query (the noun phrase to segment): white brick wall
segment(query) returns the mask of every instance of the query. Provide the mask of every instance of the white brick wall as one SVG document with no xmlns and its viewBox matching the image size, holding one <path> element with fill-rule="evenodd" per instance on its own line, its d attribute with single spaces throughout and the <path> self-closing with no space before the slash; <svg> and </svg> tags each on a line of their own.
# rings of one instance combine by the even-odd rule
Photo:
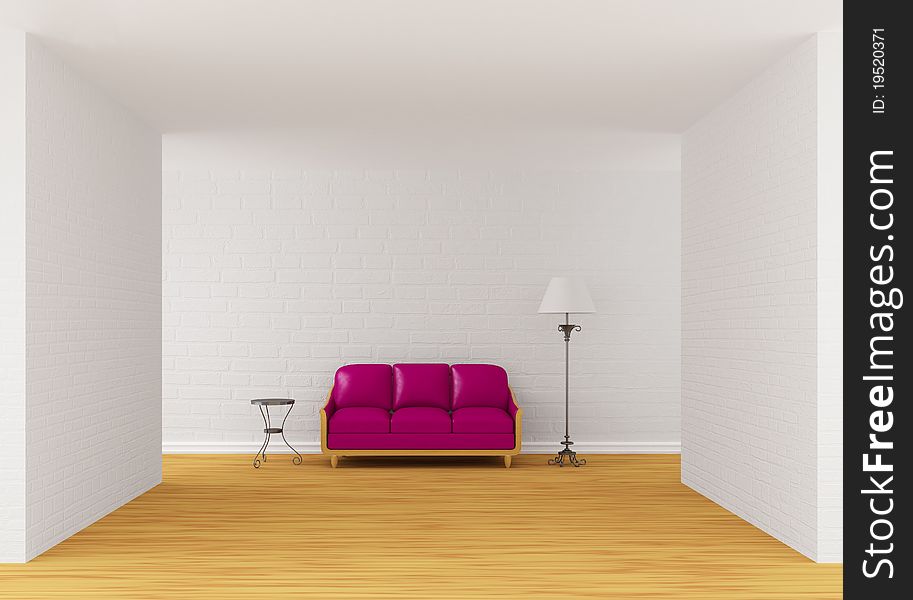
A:
<svg viewBox="0 0 913 600">
<path fill-rule="evenodd" d="M 590 283 L 600 314 L 578 317 L 585 329 L 572 340 L 572 435 L 584 448 L 678 449 L 680 396 L 679 179 L 678 172 L 546 171 L 413 169 L 312 171 L 306 163 L 296 168 L 245 168 L 234 165 L 181 168 L 181 161 L 169 160 L 166 137 L 165 161 L 175 167 L 164 174 L 164 441 L 166 449 L 190 451 L 196 447 L 254 451 L 262 439 L 262 425 L 248 400 L 265 396 L 292 396 L 299 400 L 287 427 L 291 439 L 305 450 L 317 450 L 319 411 L 336 367 L 349 362 L 488 361 L 505 365 L 525 411 L 524 435 L 528 450 L 551 451 L 563 432 L 563 347 L 555 316 L 535 314 L 549 276 L 576 271 Z"/>
<path fill-rule="evenodd" d="M 25 34 L 0 29 L 0 123 L 0 270 L 0 562 L 24 562 L 25 553 L 25 289 Z"/>
<path fill-rule="evenodd" d="M 25 219 L 26 278 L 25 291 L 26 321 L 26 559 L 36 556 L 161 481 L 160 344 L 161 337 L 160 220 L 161 136 L 104 95 L 29 36 L 26 64 L 27 185 Z"/>
<path fill-rule="evenodd" d="M 828 32 L 817 34 L 817 64 L 818 130 L 817 291 L 818 411 L 817 415 L 818 479 L 818 547 L 817 560 L 825 562 L 842 562 L 843 536 L 843 308 L 843 64 L 842 33 Z"/>
<path fill-rule="evenodd" d="M 819 369 L 817 228 L 826 221 L 818 221 L 817 42 L 814 38 L 792 51 L 683 135 L 682 298 L 682 481 L 810 557 L 819 558 L 818 530 L 819 460 L 818 430 L 819 382 L 839 380 L 839 372 Z M 839 387 L 829 386 L 830 394 L 839 394 Z"/>
</svg>

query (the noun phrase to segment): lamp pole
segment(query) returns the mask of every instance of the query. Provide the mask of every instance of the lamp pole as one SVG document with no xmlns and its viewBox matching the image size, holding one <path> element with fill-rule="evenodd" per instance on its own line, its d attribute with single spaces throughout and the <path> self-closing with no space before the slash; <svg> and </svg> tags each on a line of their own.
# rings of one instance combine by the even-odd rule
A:
<svg viewBox="0 0 913 600">
<path fill-rule="evenodd" d="M 586 459 L 578 459 L 575 452 L 569 448 L 574 445 L 569 436 L 569 344 L 572 331 L 581 331 L 581 326 L 569 323 L 569 313 L 565 312 L 565 324 L 558 324 L 558 330 L 564 334 L 565 348 L 565 441 L 560 443 L 565 447 L 556 454 L 555 458 L 549 459 L 548 464 L 552 465 L 556 464 L 563 467 L 566 461 L 577 468 L 586 464 Z"/>
<path fill-rule="evenodd" d="M 565 385 L 566 407 L 566 423 L 565 442 L 570 445 L 569 432 L 569 352 L 570 330 L 566 330 L 565 335 Z M 569 326 L 569 314 L 565 312 L 566 320 L 565 326 Z"/>
</svg>

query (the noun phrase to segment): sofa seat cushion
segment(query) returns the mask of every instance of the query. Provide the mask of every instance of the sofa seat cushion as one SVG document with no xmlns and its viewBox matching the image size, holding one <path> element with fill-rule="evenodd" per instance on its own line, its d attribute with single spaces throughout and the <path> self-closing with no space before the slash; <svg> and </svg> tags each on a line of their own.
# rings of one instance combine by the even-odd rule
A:
<svg viewBox="0 0 913 600">
<path fill-rule="evenodd" d="M 451 367 L 452 379 L 452 409 L 456 410 L 468 407 L 489 407 L 507 410 L 510 399 L 510 394 L 507 375 L 505 370 L 499 366 L 486 364 L 456 364 Z"/>
<path fill-rule="evenodd" d="M 384 450 L 395 451 L 400 450 L 406 453 L 418 450 L 489 450 L 498 451 L 515 449 L 515 439 L 513 433 L 489 434 L 414 434 L 396 433 L 378 434 L 330 433 L 327 437 L 327 445 L 330 450 Z"/>
<path fill-rule="evenodd" d="M 333 392 L 334 403 L 337 408 L 364 407 L 373 407 L 388 410 L 392 407 L 392 369 L 390 365 L 382 364 L 353 364 L 340 367 L 335 374 Z"/>
<path fill-rule="evenodd" d="M 395 410 L 390 420 L 390 433 L 451 433 L 451 418 L 447 411 L 439 408 L 423 407 L 408 407 Z"/>
<path fill-rule="evenodd" d="M 407 407 L 433 407 L 445 410 L 450 410 L 450 367 L 446 364 L 396 364 L 393 368 L 394 394 L 393 407 L 395 411 Z"/>
<path fill-rule="evenodd" d="M 468 407 L 452 411 L 452 432 L 461 434 L 501 433 L 513 433 L 514 429 L 513 420 L 507 412 L 499 408 L 487 407 Z"/>
<path fill-rule="evenodd" d="M 370 407 L 339 408 L 332 416 L 328 424 L 328 432 L 333 433 L 350 433 L 354 434 L 367 433 L 390 433 L 390 415 L 388 410 Z"/>
</svg>

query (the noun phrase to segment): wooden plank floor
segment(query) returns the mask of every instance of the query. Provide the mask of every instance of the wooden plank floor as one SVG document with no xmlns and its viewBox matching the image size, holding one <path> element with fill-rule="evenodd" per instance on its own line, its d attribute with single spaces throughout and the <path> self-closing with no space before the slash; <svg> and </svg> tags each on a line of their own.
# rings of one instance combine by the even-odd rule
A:
<svg viewBox="0 0 913 600">
<path fill-rule="evenodd" d="M 273 455 L 261 470 L 252 469 L 249 457 L 233 455 L 164 456 L 164 483 L 25 565 L 0 565 L 0 597 L 22 599 L 81 598 L 461 598 L 620 598 L 755 598 L 772 599 L 839 598 L 842 567 L 813 562 L 680 484 L 678 455 L 592 455 L 584 469 L 546 467 L 544 456 L 521 455 L 507 471 L 499 459 L 343 459 L 339 469 L 331 470 L 326 459 L 311 455 L 294 467 L 287 456 Z"/>
</svg>

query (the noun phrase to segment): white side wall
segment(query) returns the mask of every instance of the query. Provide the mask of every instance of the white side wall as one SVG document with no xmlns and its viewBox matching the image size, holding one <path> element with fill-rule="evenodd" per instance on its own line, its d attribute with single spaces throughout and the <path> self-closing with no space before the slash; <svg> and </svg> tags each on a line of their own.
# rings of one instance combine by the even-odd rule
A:
<svg viewBox="0 0 913 600">
<path fill-rule="evenodd" d="M 817 59 L 818 63 L 817 95 L 818 99 L 818 168 L 817 255 L 818 261 L 817 284 L 818 310 L 817 319 L 818 385 L 818 549 L 817 560 L 824 562 L 842 562 L 842 533 L 843 463 L 843 133 L 843 61 L 842 33 L 818 33 Z"/>
<path fill-rule="evenodd" d="M 161 136 L 103 94 L 29 36 L 27 43 L 26 70 L 27 182 L 25 220 L 26 276 L 25 296 L 26 316 L 26 558 L 32 558 L 161 481 L 161 381 L 160 358 L 161 324 L 160 226 L 161 220 Z"/>
<path fill-rule="evenodd" d="M 25 153 L 26 146 L 25 121 L 25 37 L 23 33 L 0 29 L 0 114 L 0 235 L 0 562 L 23 562 L 25 558 L 25 423 L 26 419 L 25 368 Z"/>
<path fill-rule="evenodd" d="M 801 45 L 688 130 L 683 137 L 682 296 L 682 478 L 683 482 L 808 556 L 820 560 L 839 560 L 839 495 L 833 475 L 839 460 L 840 348 L 826 345 L 839 342 L 840 246 L 840 173 L 833 170 L 839 162 L 839 106 L 818 102 L 819 93 L 834 94 L 833 79 L 841 59 L 832 42 L 825 42 L 829 69 L 819 81 L 819 41 L 817 36 Z M 819 137 L 819 127 L 829 131 Z"/>
<path fill-rule="evenodd" d="M 589 283 L 600 314 L 577 317 L 584 329 L 572 341 L 572 435 L 581 450 L 677 451 L 679 444 L 680 382 L 680 210 L 677 135 L 656 142 L 649 135 L 589 154 L 581 145 L 545 148 L 556 155 L 590 157 L 585 169 L 553 169 L 533 163 L 530 154 L 546 150 L 514 148 L 509 154 L 524 167 L 488 163 L 471 169 L 418 165 L 401 158 L 401 167 L 327 166 L 307 153 L 235 143 L 223 136 L 211 154 L 207 136 L 166 136 L 164 152 L 164 440 L 166 451 L 255 451 L 262 440 L 261 419 L 248 403 L 255 397 L 290 396 L 299 400 L 286 427 L 291 439 L 304 450 L 318 450 L 318 414 L 336 367 L 349 362 L 494 362 L 506 367 L 524 411 L 525 451 L 553 452 L 563 432 L 563 345 L 555 316 L 535 314 L 549 276 L 577 272 Z M 389 157 L 406 155 L 391 136 Z"/>
</svg>

